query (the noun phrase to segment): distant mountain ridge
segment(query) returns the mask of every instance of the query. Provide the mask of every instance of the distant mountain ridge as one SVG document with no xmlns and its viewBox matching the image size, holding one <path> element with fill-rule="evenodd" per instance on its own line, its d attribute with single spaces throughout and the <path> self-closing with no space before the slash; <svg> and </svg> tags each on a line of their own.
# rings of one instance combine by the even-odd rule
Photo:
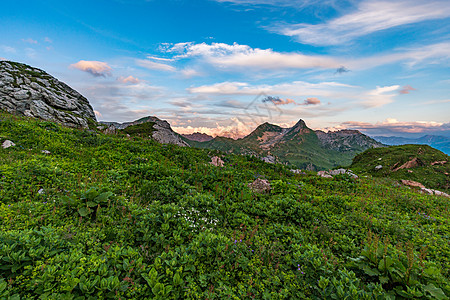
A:
<svg viewBox="0 0 450 300">
<path fill-rule="evenodd" d="M 392 136 L 387 137 L 383 136 L 373 136 L 372 138 L 384 144 L 389 145 L 394 145 L 417 144 L 423 144 L 428 145 L 445 153 L 450 156 L 450 138 L 444 136 L 430 135 L 425 135 L 418 138 L 408 138 Z"/>
<path fill-rule="evenodd" d="M 367 136 L 356 130 L 344 130 L 332 132 L 315 131 L 307 127 L 306 123 L 300 119 L 293 127 L 285 128 L 267 122 L 260 125 L 252 132 L 243 138 L 235 140 L 223 137 L 216 137 L 208 141 L 202 142 L 186 140 L 191 146 L 195 147 L 220 150 L 229 153 L 255 155 L 263 158 L 269 156 L 275 157 L 277 162 L 286 163 L 291 164 L 300 168 L 313 169 L 324 169 L 351 164 L 353 156 L 370 148 L 383 147 L 384 145 Z"/>
<path fill-rule="evenodd" d="M 212 140 L 214 137 L 204 133 L 194 132 L 196 133 L 188 134 L 182 134 L 182 136 L 190 140 L 194 141 L 203 142 Z"/>
</svg>

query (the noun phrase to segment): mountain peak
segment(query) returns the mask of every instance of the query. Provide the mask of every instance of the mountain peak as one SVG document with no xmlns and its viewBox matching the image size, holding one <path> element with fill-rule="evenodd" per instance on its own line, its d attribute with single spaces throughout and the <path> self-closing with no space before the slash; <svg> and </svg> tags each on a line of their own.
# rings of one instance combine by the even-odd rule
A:
<svg viewBox="0 0 450 300">
<path fill-rule="evenodd" d="M 301 119 L 291 128 L 308 128 L 305 122 Z"/>
</svg>

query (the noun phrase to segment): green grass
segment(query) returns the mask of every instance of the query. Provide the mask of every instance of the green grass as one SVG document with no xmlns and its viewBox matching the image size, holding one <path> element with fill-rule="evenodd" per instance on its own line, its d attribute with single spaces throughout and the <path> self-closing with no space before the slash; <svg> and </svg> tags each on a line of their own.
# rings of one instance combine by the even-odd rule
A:
<svg viewBox="0 0 450 300">
<path fill-rule="evenodd" d="M 363 174 L 367 174 L 376 177 L 387 177 L 398 180 L 403 179 L 417 181 L 429 188 L 440 190 L 446 192 L 450 192 L 450 164 L 448 155 L 427 145 L 404 145 L 400 146 L 393 146 L 382 148 L 370 149 L 356 156 L 353 161 L 350 167 L 355 171 Z M 419 159 L 419 166 L 413 168 L 394 171 L 392 170 L 415 158 Z M 435 161 L 447 161 L 444 165 L 439 164 L 431 165 Z M 377 171 L 375 167 L 382 164 L 383 168 Z"/>
<path fill-rule="evenodd" d="M 7 299 L 104 299 L 381 299 L 388 298 L 445 299 L 450 293 L 449 199 L 442 197 L 424 195 L 398 185 L 389 178 L 363 178 L 356 180 L 344 174 L 328 180 L 311 173 L 306 175 L 292 174 L 285 165 L 263 163 L 254 157 L 231 155 L 209 150 L 165 145 L 138 136 L 110 135 L 62 127 L 57 124 L 0 113 L 1 141 L 10 138 L 17 146 L 0 150 L 0 298 Z M 247 187 L 256 178 L 265 178 L 272 184 L 272 192 L 258 195 Z M 225 163 L 223 169 L 209 164 L 213 155 L 220 155 Z M 42 154 L 42 150 L 51 151 L 50 155 Z"/>
</svg>

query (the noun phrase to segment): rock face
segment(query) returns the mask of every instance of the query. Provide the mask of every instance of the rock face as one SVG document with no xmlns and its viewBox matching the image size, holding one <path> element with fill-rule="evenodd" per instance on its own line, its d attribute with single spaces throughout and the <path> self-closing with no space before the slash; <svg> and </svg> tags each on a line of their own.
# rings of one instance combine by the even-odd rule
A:
<svg viewBox="0 0 450 300">
<path fill-rule="evenodd" d="M 174 144 L 185 147 L 185 146 L 189 147 L 189 145 L 183 140 L 179 134 L 174 132 L 171 128 L 170 124 L 166 121 L 153 116 L 149 116 L 137 120 L 132 122 L 121 123 L 113 122 L 99 122 L 107 126 L 107 131 L 111 133 L 115 130 L 122 130 L 128 127 L 145 123 L 153 123 L 151 132 L 148 132 L 148 135 L 155 140 L 160 143 L 167 144 Z"/>
<path fill-rule="evenodd" d="M 331 131 L 327 133 L 319 130 L 315 132 L 322 146 L 326 148 L 338 151 L 348 151 L 356 147 L 363 149 L 383 147 L 383 145 L 369 137 L 356 130 L 341 130 L 333 132 Z"/>
<path fill-rule="evenodd" d="M 7 61 L 0 61 L 0 108 L 8 112 L 60 123 L 68 127 L 87 128 L 89 120 L 97 121 L 93 110 L 87 99 L 64 83 L 58 80 L 40 69 L 34 68 L 24 64 Z"/>
<path fill-rule="evenodd" d="M 214 156 L 211 161 L 210 164 L 214 165 L 212 166 L 223 167 L 224 165 L 224 163 L 220 157 L 216 156 Z"/>
<path fill-rule="evenodd" d="M 209 141 L 213 139 L 213 137 L 207 134 L 203 133 L 196 132 L 192 134 L 182 134 L 182 136 L 190 140 L 200 142 L 204 142 Z"/>
<path fill-rule="evenodd" d="M 270 191 L 271 190 L 271 186 L 268 180 L 258 178 L 253 182 L 248 184 L 249 188 L 253 191 L 257 193 L 266 193 Z"/>
</svg>

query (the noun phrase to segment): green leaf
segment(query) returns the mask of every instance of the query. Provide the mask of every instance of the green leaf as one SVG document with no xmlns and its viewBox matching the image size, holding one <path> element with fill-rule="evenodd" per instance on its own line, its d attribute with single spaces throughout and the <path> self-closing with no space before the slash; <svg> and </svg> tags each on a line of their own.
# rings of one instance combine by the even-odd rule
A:
<svg viewBox="0 0 450 300">
<path fill-rule="evenodd" d="M 382 274 L 378 271 L 378 269 L 373 268 L 373 269 L 366 265 L 363 269 L 366 274 L 370 276 L 378 276 Z"/>
<path fill-rule="evenodd" d="M 385 276 L 380 276 L 379 279 L 381 284 L 385 284 L 389 282 L 389 278 Z"/>
<path fill-rule="evenodd" d="M 89 208 L 85 207 L 81 207 L 83 208 L 78 209 L 78 213 L 79 213 L 81 217 L 83 217 L 87 216 L 90 212 Z"/>
<path fill-rule="evenodd" d="M 95 198 L 94 201 L 98 203 L 104 202 L 110 197 L 114 194 L 113 193 L 108 191 L 109 192 L 106 192 L 102 193 Z"/>
<path fill-rule="evenodd" d="M 378 268 L 380 271 L 384 271 L 389 268 L 389 267 L 393 265 L 393 260 L 388 256 L 385 258 L 380 259 L 378 266 Z"/>
<path fill-rule="evenodd" d="M 92 201 L 88 201 L 87 204 L 88 207 L 96 207 L 98 204 Z"/>
<path fill-rule="evenodd" d="M 431 283 L 424 287 L 424 291 L 429 293 L 434 298 L 439 300 L 448 299 L 448 298 L 440 288 L 437 288 Z"/>
</svg>

